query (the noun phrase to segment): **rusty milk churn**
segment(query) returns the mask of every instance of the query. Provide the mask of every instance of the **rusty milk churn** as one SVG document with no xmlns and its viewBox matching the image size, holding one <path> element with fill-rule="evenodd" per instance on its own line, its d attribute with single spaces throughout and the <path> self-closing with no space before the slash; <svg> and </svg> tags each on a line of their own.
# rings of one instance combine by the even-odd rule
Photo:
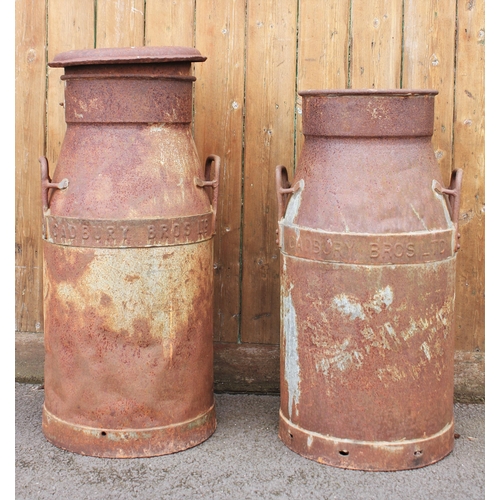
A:
<svg viewBox="0 0 500 500">
<path fill-rule="evenodd" d="M 216 212 L 220 158 L 211 154 L 202 166 L 191 133 L 193 80 L 190 63 L 206 60 L 196 49 L 183 47 L 142 47 L 74 51 L 58 54 L 49 66 L 64 67 L 66 132 L 52 181 L 49 177 L 46 158 L 41 157 L 44 240 L 45 391 L 42 428 L 47 439 L 58 447 L 85 455 L 104 457 L 146 457 L 171 453 L 192 447 L 207 439 L 215 430 L 212 335 L 213 313 L 213 237 Z"/>
<path fill-rule="evenodd" d="M 457 227 L 462 170 L 453 171 L 450 187 L 444 188 L 432 145 L 435 90 L 323 90 L 302 92 L 304 144 L 293 183 L 289 182 L 285 166 L 277 166 L 276 175 L 279 217 L 278 242 L 281 248 L 281 399 L 279 437 L 290 449 L 309 459 L 341 468 L 382 471 L 418 468 L 436 462 L 451 452 L 454 441 L 453 391 L 455 266 L 458 237 Z"/>
</svg>

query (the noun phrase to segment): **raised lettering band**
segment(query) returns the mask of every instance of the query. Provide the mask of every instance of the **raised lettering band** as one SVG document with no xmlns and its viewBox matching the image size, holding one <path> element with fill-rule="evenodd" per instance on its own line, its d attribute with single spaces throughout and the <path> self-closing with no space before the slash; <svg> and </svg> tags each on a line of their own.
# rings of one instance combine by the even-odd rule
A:
<svg viewBox="0 0 500 500">
<path fill-rule="evenodd" d="M 450 229 L 425 232 L 379 234 L 341 233 L 325 232 L 297 226 L 291 226 L 280 223 L 282 227 L 282 240 L 281 245 L 283 253 L 290 255 L 307 259 L 342 263 L 374 265 L 395 264 L 409 264 L 429 262 L 444 260 L 454 255 L 454 230 Z"/>
<path fill-rule="evenodd" d="M 205 214 L 172 218 L 132 219 L 128 220 L 80 219 L 47 215 L 44 222 L 44 239 L 49 242 L 61 245 L 83 247 L 111 248 L 146 247 L 169 246 L 200 242 L 211 238 L 214 233 L 212 211 Z"/>
</svg>

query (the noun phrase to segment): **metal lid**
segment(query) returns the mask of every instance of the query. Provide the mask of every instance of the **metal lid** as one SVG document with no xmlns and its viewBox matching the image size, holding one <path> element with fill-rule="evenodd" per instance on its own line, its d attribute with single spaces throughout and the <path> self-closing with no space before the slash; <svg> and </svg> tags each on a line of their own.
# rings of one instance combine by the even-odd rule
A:
<svg viewBox="0 0 500 500">
<path fill-rule="evenodd" d="M 325 97 L 358 96 L 403 96 L 401 97 L 416 95 L 431 95 L 433 96 L 438 94 L 438 90 L 428 89 L 322 89 L 320 90 L 304 90 L 297 93 L 302 96 L 320 96 Z"/>
<path fill-rule="evenodd" d="M 154 47 L 146 46 L 141 47 L 113 48 L 105 48 L 81 50 L 73 50 L 57 54 L 52 62 L 48 63 L 50 67 L 61 67 L 85 65 L 148 63 L 179 62 L 202 62 L 207 59 L 197 49 L 189 47 L 175 46 Z"/>
</svg>

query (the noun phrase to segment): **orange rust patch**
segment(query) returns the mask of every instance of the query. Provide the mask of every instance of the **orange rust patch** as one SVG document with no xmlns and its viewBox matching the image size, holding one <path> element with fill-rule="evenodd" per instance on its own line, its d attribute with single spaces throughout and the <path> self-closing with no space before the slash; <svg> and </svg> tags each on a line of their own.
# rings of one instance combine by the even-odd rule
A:
<svg viewBox="0 0 500 500">
<path fill-rule="evenodd" d="M 96 255 L 94 249 L 87 249 L 77 252 L 72 251 L 68 252 L 62 250 L 60 246 L 47 243 L 44 243 L 44 259 L 51 264 L 47 268 L 47 272 L 54 277 L 56 282 L 64 282 L 76 283 L 79 279 L 86 271 Z"/>
<path fill-rule="evenodd" d="M 140 279 L 140 276 L 136 275 L 129 275 L 125 277 L 125 281 L 132 283 L 133 282 Z"/>
<path fill-rule="evenodd" d="M 105 293 L 101 293 L 101 295 L 100 304 L 105 307 L 111 305 L 112 301 L 111 297 L 107 294 Z"/>
</svg>

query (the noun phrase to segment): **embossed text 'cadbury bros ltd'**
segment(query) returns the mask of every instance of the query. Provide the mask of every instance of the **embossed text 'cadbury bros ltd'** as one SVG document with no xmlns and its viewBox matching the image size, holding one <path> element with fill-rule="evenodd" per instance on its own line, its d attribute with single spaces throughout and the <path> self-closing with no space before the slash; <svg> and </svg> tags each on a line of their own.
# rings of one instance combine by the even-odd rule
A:
<svg viewBox="0 0 500 500">
<path fill-rule="evenodd" d="M 181 47 L 141 47 L 74 51 L 58 54 L 49 66 L 64 67 L 66 132 L 53 180 L 49 178 L 46 158 L 41 158 L 44 237 L 45 399 L 42 428 L 47 439 L 59 447 L 82 454 L 103 457 L 147 457 L 179 451 L 199 444 L 213 433 L 216 425 L 213 391 L 212 325 L 213 321 L 213 236 L 215 225 L 220 159 L 213 154 L 200 164 L 191 133 L 193 80 L 190 63 L 206 60 L 196 49 Z"/>
<path fill-rule="evenodd" d="M 459 237 L 457 227 L 462 170 L 454 171 L 449 188 L 444 188 L 432 146 L 435 90 L 323 90 L 301 92 L 303 103 L 303 130 L 305 141 L 292 186 L 285 167 L 277 166 L 276 175 L 279 216 L 278 242 L 281 248 L 281 400 L 279 436 L 290 449 L 312 460 L 343 468 L 382 471 L 417 468 L 436 462 L 451 452 L 454 440 L 453 393 L 455 265 Z"/>
</svg>

